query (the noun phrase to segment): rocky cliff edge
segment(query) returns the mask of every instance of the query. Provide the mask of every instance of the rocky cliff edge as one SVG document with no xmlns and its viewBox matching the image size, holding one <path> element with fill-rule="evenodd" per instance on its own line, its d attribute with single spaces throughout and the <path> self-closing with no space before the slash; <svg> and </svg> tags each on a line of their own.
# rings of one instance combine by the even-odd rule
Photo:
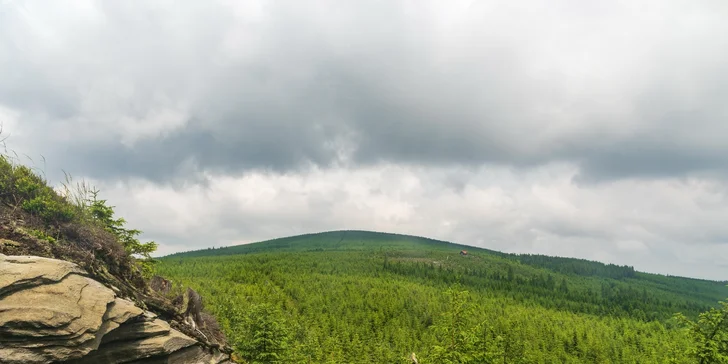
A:
<svg viewBox="0 0 728 364">
<path fill-rule="evenodd" d="M 11 256 L 0 254 L 0 362 L 9 364 L 60 363 L 231 363 L 229 353 L 223 345 L 211 344 L 209 339 L 190 331 L 189 325 L 172 320 L 168 321 L 149 310 L 143 308 L 131 298 L 123 296 L 122 290 L 94 279 L 76 264 L 62 260 L 33 256 Z"/>
</svg>

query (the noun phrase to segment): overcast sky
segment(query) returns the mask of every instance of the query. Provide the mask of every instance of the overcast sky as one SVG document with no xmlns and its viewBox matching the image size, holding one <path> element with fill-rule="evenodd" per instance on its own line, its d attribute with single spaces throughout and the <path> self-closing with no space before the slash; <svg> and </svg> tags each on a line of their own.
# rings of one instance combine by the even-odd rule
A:
<svg viewBox="0 0 728 364">
<path fill-rule="evenodd" d="M 509 252 L 571 256 L 633 266 L 642 271 L 728 280 L 728 0 L 652 0 L 314 1 L 0 1 L 0 117 L 9 148 L 43 169 L 50 180 L 60 182 L 64 171 L 93 182 L 128 221 L 160 244 L 160 254 L 329 230 L 360 229 L 413 234 Z"/>
</svg>

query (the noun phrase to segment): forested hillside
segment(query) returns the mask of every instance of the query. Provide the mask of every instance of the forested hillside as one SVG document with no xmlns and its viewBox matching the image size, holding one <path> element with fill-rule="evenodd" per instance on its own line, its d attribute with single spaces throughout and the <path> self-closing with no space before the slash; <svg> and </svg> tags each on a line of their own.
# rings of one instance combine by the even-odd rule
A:
<svg viewBox="0 0 728 364">
<path fill-rule="evenodd" d="M 249 362 L 372 363 L 407 362 L 411 352 L 416 353 L 422 363 L 645 363 L 690 362 L 691 339 L 673 316 L 679 311 L 692 319 L 728 295 L 725 283 L 636 272 L 632 267 L 611 265 L 577 259 L 508 254 L 412 236 L 356 231 L 340 231 L 278 239 L 259 243 L 176 254 L 163 258 L 156 271 L 179 284 L 192 286 L 206 296 L 205 306 L 217 316 L 241 357 Z"/>
</svg>

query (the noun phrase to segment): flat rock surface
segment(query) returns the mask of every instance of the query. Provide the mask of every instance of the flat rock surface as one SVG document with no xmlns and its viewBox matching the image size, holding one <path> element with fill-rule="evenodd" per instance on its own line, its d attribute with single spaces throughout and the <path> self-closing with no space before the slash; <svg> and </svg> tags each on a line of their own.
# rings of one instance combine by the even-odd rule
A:
<svg viewBox="0 0 728 364">
<path fill-rule="evenodd" d="M 8 256 L 0 254 L 0 295 L 4 295 L 4 292 L 25 287 L 31 287 L 37 285 L 50 283 L 59 281 L 71 273 L 82 274 L 83 270 L 79 268 L 76 264 L 64 261 L 46 258 L 31 256 Z"/>
</svg>

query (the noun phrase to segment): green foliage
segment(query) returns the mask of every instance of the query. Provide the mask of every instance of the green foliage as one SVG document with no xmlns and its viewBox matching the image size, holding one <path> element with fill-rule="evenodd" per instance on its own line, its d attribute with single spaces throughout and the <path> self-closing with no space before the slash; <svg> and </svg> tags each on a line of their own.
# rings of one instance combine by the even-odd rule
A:
<svg viewBox="0 0 728 364">
<path fill-rule="evenodd" d="M 161 259 L 157 273 L 196 290 L 206 298 L 206 306 L 216 317 L 241 357 L 252 336 L 247 314 L 261 304 L 270 304 L 282 313 L 275 315 L 289 331 L 283 356 L 289 363 L 407 363 L 406 358 L 414 351 L 422 364 L 460 363 L 690 363 L 686 353 L 692 342 L 672 319 L 674 312 L 681 311 L 694 318 L 728 293 L 725 285 L 715 282 L 635 273 L 635 277 L 625 277 L 613 272 L 605 276 L 576 274 L 572 268 L 563 268 L 565 273 L 538 265 L 524 264 L 515 256 L 468 247 L 468 256 L 458 255 L 463 246 L 406 236 L 348 231 L 278 239 L 269 242 L 172 255 Z M 564 260 L 566 266 L 575 262 Z"/>
<path fill-rule="evenodd" d="M 36 237 L 38 239 L 46 241 L 50 243 L 55 244 L 57 241 L 54 237 L 49 235 L 45 232 L 41 230 L 33 229 L 28 229 L 27 231 L 29 235 Z"/>
<path fill-rule="evenodd" d="M 280 310 L 267 303 L 263 303 L 252 306 L 246 317 L 245 324 L 245 330 L 247 334 L 242 340 L 238 339 L 235 344 L 239 351 L 243 354 L 243 358 L 254 364 L 267 364 L 282 363 L 286 362 L 290 330 L 282 318 L 283 314 Z"/>
<path fill-rule="evenodd" d="M 438 344 L 434 345 L 430 354 L 429 361 L 433 363 L 451 364 L 460 363 L 469 363 L 474 362 L 478 338 L 477 327 L 468 324 L 474 315 L 473 305 L 468 300 L 469 296 L 468 292 L 455 287 L 447 290 L 445 294 L 448 300 L 448 308 L 442 314 L 440 319 L 431 328 L 433 331 Z"/>
<path fill-rule="evenodd" d="M 546 268 L 555 272 L 585 276 L 592 276 L 607 277 L 616 279 L 635 278 L 637 273 L 632 266 L 622 266 L 611 264 L 602 264 L 582 259 L 558 257 L 552 257 L 540 255 L 525 254 L 521 254 L 516 257 L 521 263 Z"/>
<path fill-rule="evenodd" d="M 153 273 L 153 266 L 157 261 L 150 256 L 157 248 L 156 242 L 152 241 L 144 243 L 140 242 L 137 237 L 141 234 L 140 230 L 125 228 L 126 220 L 122 218 L 115 218 L 113 206 L 107 206 L 107 200 L 98 199 L 98 190 L 90 191 L 91 197 L 88 201 L 88 210 L 91 218 L 98 223 L 115 236 L 129 254 L 140 257 L 137 261 L 139 264 L 143 275 L 147 278 L 151 277 Z"/>
<path fill-rule="evenodd" d="M 91 197 L 89 207 L 89 211 L 92 218 L 103 226 L 108 231 L 112 233 L 125 248 L 127 252 L 134 255 L 138 255 L 146 259 L 151 259 L 151 254 L 157 249 L 157 244 L 153 241 L 142 243 L 138 240 L 137 236 L 141 234 L 140 230 L 125 228 L 126 220 L 122 218 L 115 218 L 114 213 L 113 206 L 107 206 L 107 200 L 101 200 L 97 198 L 98 191 L 91 191 Z"/>
<path fill-rule="evenodd" d="M 676 315 L 678 319 L 687 326 L 689 330 L 689 334 L 695 345 L 690 348 L 687 353 L 692 357 L 696 358 L 700 364 L 705 364 L 709 363 L 714 364 L 728 363 L 728 301 L 720 301 L 720 308 L 712 308 L 708 311 L 701 313 L 696 321 L 692 321 L 686 318 L 681 314 Z"/>
<path fill-rule="evenodd" d="M 22 165 L 14 165 L 4 156 L 0 156 L 0 188 L 3 200 L 15 206 L 19 206 L 25 211 L 40 218 L 48 225 L 55 225 L 72 221 L 78 215 L 78 211 L 55 192 L 52 188 L 48 186 L 45 180 L 33 172 L 29 167 Z"/>
</svg>

